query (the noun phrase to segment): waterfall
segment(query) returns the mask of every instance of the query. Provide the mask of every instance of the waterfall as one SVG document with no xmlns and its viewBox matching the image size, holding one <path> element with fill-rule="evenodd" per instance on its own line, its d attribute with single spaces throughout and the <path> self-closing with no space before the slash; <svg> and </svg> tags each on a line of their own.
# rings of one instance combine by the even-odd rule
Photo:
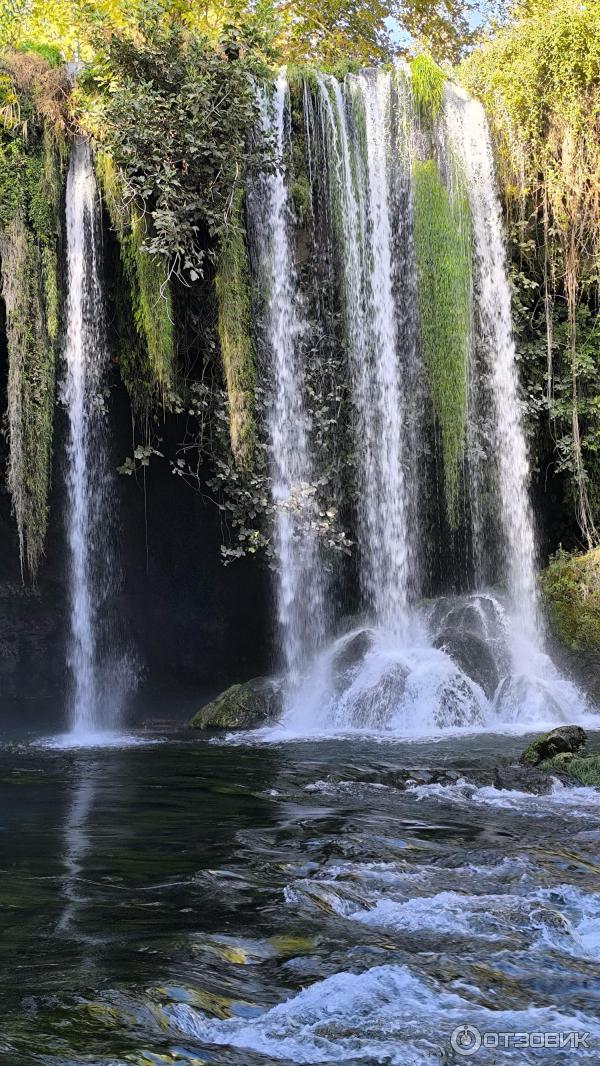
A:
<svg viewBox="0 0 600 1066">
<path fill-rule="evenodd" d="M 289 193 L 285 159 L 288 113 L 288 91 L 285 76 L 280 74 L 272 98 L 261 97 L 263 129 L 274 139 L 278 167 L 274 173 L 263 178 L 250 201 L 254 213 L 253 230 L 260 273 L 266 283 L 266 344 L 269 362 L 268 426 L 272 501 L 274 512 L 274 543 L 277 580 L 277 614 L 281 645 L 289 692 L 293 695 L 311 654 L 322 644 L 325 630 L 324 592 L 325 582 L 317 545 L 313 463 L 310 442 L 311 428 L 305 401 L 304 374 L 304 344 L 307 327 L 294 259 L 293 242 L 294 215 Z"/>
<path fill-rule="evenodd" d="M 109 511 L 111 487 L 104 422 L 104 382 L 107 360 L 104 332 L 104 309 L 99 257 L 100 240 L 96 183 L 88 143 L 78 138 L 72 147 L 66 190 L 66 226 L 68 293 L 66 315 L 65 369 L 61 395 L 67 411 L 66 476 L 70 636 L 68 660 L 72 677 L 71 732 L 84 740 L 88 736 L 115 724 L 119 701 L 114 688 L 108 694 L 102 661 L 103 645 L 109 625 L 106 602 L 114 576 L 114 563 L 108 541 Z"/>
<path fill-rule="evenodd" d="M 510 292 L 507 277 L 500 204 L 496 190 L 492 146 L 483 107 L 457 88 L 448 86 L 446 90 L 446 110 L 450 135 L 459 149 L 467 176 L 473 224 L 474 249 L 478 279 L 478 307 L 480 326 L 488 351 L 488 371 L 492 383 L 494 442 L 499 471 L 498 484 L 501 520 L 504 534 L 504 566 L 515 619 L 523 635 L 535 640 L 538 635 L 535 576 L 535 537 L 528 492 L 529 480 L 529 463 L 520 409 L 515 349 L 512 332 Z"/>
<path fill-rule="evenodd" d="M 297 731 L 364 729 L 419 733 L 451 727 L 501 727 L 509 723 L 554 724 L 582 709 L 582 698 L 545 653 L 536 608 L 534 527 L 528 498 L 529 466 L 521 415 L 501 219 L 489 134 L 482 107 L 448 84 L 439 117 L 424 123 L 412 99 L 408 74 L 401 69 L 348 75 L 342 84 L 330 75 L 319 75 L 291 108 L 284 76 L 278 79 L 272 101 L 262 100 L 264 128 L 275 137 L 278 171 L 261 179 L 249 194 L 256 285 L 267 284 L 265 344 L 270 370 L 268 425 L 277 566 L 278 617 L 287 679 L 295 698 L 287 701 L 283 727 Z M 353 520 L 347 534 L 356 543 L 361 612 L 352 625 L 328 619 L 336 638 L 328 642 L 324 611 L 327 556 L 314 531 L 318 485 L 326 481 L 312 444 L 305 363 L 313 336 L 324 335 L 331 324 L 332 315 L 345 376 L 351 445 L 341 510 Z M 301 154 L 313 203 L 299 240 L 323 298 L 307 301 L 307 279 L 298 269 L 290 188 Z M 425 318 L 442 301 L 440 313 L 453 314 L 455 291 L 462 300 L 463 347 L 434 349 L 437 365 L 426 359 Z M 440 212 L 431 234 L 440 243 L 426 261 L 431 276 L 418 267 L 417 237 L 423 242 L 423 204 Z M 436 404 L 436 387 L 463 390 L 449 413 L 460 420 L 448 426 Z M 448 264 L 458 247 L 466 280 Z"/>
<path fill-rule="evenodd" d="M 398 354 L 398 323 L 400 312 L 394 298 L 394 248 L 390 205 L 392 160 L 390 75 L 371 72 L 351 80 L 350 99 L 344 98 L 340 84 L 332 77 L 319 79 L 319 93 L 325 121 L 323 150 L 329 167 L 330 197 L 340 213 L 340 242 L 344 313 L 355 420 L 355 436 L 359 443 L 358 464 L 359 494 L 358 535 L 362 582 L 366 601 L 377 619 L 390 628 L 402 627 L 408 597 L 410 541 L 407 525 L 407 501 L 403 430 L 406 421 Z M 364 142 L 359 138 L 359 116 L 364 116 Z"/>
</svg>

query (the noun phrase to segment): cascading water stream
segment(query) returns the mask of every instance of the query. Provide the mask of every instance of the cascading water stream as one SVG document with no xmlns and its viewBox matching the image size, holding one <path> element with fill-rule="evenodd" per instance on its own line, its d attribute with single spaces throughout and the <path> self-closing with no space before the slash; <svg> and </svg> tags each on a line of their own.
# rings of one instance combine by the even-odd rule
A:
<svg viewBox="0 0 600 1066">
<path fill-rule="evenodd" d="M 362 583 L 368 603 L 379 623 L 399 632 L 405 621 L 409 581 L 409 535 L 407 520 L 403 430 L 405 423 L 398 354 L 398 313 L 393 294 L 394 273 L 389 181 L 391 167 L 389 117 L 391 103 L 389 75 L 378 73 L 352 78 L 349 108 L 339 83 L 334 78 L 319 79 L 319 93 L 327 125 L 324 140 L 330 168 L 330 195 L 340 208 L 344 316 L 348 340 L 348 354 L 359 451 L 359 545 Z M 365 144 L 361 144 L 357 135 L 357 112 L 365 115 Z M 355 118 L 351 132 L 349 117 Z"/>
<path fill-rule="evenodd" d="M 114 694 L 110 707 L 100 660 L 101 632 L 106 629 L 106 618 L 100 619 L 100 612 L 110 584 L 114 561 L 110 556 L 107 539 L 108 511 L 111 485 L 103 424 L 103 384 L 107 363 L 107 353 L 104 341 L 104 306 L 100 275 L 97 190 L 89 147 L 85 141 L 77 138 L 72 147 L 66 193 L 66 223 L 68 288 L 64 376 L 62 394 L 68 417 L 66 457 L 67 522 L 70 607 L 69 665 L 72 677 L 71 733 L 82 740 L 114 724 L 118 701 Z"/>
<path fill-rule="evenodd" d="M 278 569 L 278 613 L 288 685 L 283 729 L 309 733 L 357 728 L 417 734 L 452 727 L 472 728 L 562 721 L 583 709 L 582 697 L 543 651 L 536 606 L 534 529 L 528 498 L 528 457 L 521 419 L 504 247 L 489 135 L 482 108 L 454 87 L 446 86 L 442 112 L 430 129 L 422 129 L 406 72 L 366 71 L 343 82 L 322 74 L 310 91 L 304 86 L 302 139 L 316 225 L 327 232 L 312 233 L 316 248 L 326 250 L 321 283 L 330 290 L 313 315 L 337 304 L 349 392 L 354 481 L 352 501 L 364 616 L 327 646 L 324 619 L 324 564 L 310 520 L 315 498 L 310 489 L 322 473 L 312 452 L 303 360 L 311 332 L 324 328 L 309 318 L 295 257 L 289 175 L 283 165 L 251 191 L 251 231 L 258 248 L 258 278 L 267 277 L 267 345 L 272 373 L 269 431 Z M 450 377 L 452 387 L 464 387 L 468 426 L 463 427 L 464 453 L 457 476 L 461 526 L 453 531 L 431 504 L 431 496 L 440 492 L 440 454 L 429 374 L 419 342 L 419 301 L 413 221 L 415 164 L 428 159 L 450 207 L 446 223 L 468 237 L 469 359 L 463 379 Z M 263 101 L 264 126 L 274 137 L 280 162 L 298 156 L 285 79 L 279 77 L 272 102 Z M 422 601 L 429 555 L 437 556 L 438 600 Z M 436 275 L 430 298 L 445 283 Z M 442 251 L 437 270 L 446 269 Z"/>
<path fill-rule="evenodd" d="M 277 157 L 277 170 L 263 179 L 255 193 L 254 230 L 261 270 L 267 282 L 267 339 L 272 379 L 269 402 L 268 424 L 274 517 L 274 537 L 277 571 L 277 614 L 287 682 L 288 702 L 293 702 L 293 696 L 311 655 L 322 645 L 325 629 L 324 612 L 324 574 L 320 564 L 315 529 L 314 473 L 310 447 L 310 424 L 305 404 L 303 350 L 306 327 L 292 248 L 293 218 L 285 166 L 286 128 L 288 91 L 285 76 L 280 74 L 272 98 L 261 97 L 263 127 L 274 139 Z"/>
<path fill-rule="evenodd" d="M 446 86 L 446 113 L 450 137 L 459 149 L 467 177 L 473 225 L 474 250 L 478 277 L 478 312 L 487 343 L 494 410 L 495 446 L 499 470 L 499 490 L 504 538 L 504 561 L 514 620 L 520 630 L 520 635 L 539 643 L 539 625 L 535 579 L 535 537 L 528 492 L 529 465 L 518 392 L 516 356 L 512 332 L 510 291 L 507 277 L 500 205 L 496 189 L 492 148 L 489 131 L 482 106 L 456 87 Z"/>
</svg>

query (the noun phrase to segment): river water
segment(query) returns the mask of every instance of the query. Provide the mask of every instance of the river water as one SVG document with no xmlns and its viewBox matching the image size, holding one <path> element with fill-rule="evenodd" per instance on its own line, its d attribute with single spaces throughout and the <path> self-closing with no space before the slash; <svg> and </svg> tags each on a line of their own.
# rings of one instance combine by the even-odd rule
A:
<svg viewBox="0 0 600 1066">
<path fill-rule="evenodd" d="M 388 1064 L 565 1062 L 565 1050 L 485 1049 L 467 1057 L 452 1049 L 451 1033 L 466 1024 L 478 1029 L 487 1043 L 497 1032 L 584 1034 L 575 1058 L 600 1062 L 600 792 L 556 786 L 548 797 L 499 788 L 494 768 L 523 749 L 524 738 L 483 734 L 414 742 L 360 738 L 264 744 L 201 739 L 184 730 L 171 734 L 137 733 L 127 746 L 64 751 L 18 737 L 0 748 L 2 965 L 0 1061 L 3 1065 L 208 1063 L 223 1066 L 314 1063 Z"/>
</svg>

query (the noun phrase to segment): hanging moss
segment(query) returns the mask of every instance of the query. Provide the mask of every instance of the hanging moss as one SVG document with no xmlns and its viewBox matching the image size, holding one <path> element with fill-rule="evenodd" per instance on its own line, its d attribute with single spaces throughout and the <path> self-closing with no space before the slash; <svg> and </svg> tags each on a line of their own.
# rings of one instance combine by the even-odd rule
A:
<svg viewBox="0 0 600 1066">
<path fill-rule="evenodd" d="M 157 397 L 162 398 L 173 383 L 175 363 L 175 339 L 171 287 L 165 263 L 161 256 L 149 254 L 145 249 L 149 234 L 148 222 L 133 205 L 126 202 L 122 180 L 110 155 L 101 150 L 96 157 L 96 170 L 111 223 L 119 241 L 122 265 L 129 289 L 135 329 L 141 344 L 126 349 L 120 356 L 121 375 L 130 395 L 135 411 L 146 414 Z"/>
<path fill-rule="evenodd" d="M 0 249 L 3 297 L 5 302 L 9 359 L 8 378 L 8 416 L 9 446 L 8 483 L 18 530 L 22 567 L 25 560 L 30 574 L 34 577 L 43 551 L 47 526 L 48 498 L 51 476 L 51 466 L 55 372 L 55 348 L 46 330 L 42 281 L 39 252 L 32 234 L 26 227 L 22 217 L 18 217 L 0 232 Z"/>
<path fill-rule="evenodd" d="M 8 483 L 18 530 L 22 570 L 26 566 L 34 579 L 43 552 L 47 525 L 51 467 L 56 356 L 59 327 L 59 281 L 58 250 L 60 227 L 60 201 L 63 175 L 64 145 L 61 138 L 46 125 L 39 131 L 32 132 L 27 142 L 7 134 L 0 142 L 0 246 L 2 293 L 6 306 L 8 353 L 8 408 L 7 413 L 9 448 Z"/>
<path fill-rule="evenodd" d="M 443 72 L 429 55 L 425 53 L 421 53 L 410 62 L 412 100 L 418 115 L 425 122 L 432 123 L 437 117 L 441 109 L 445 76 Z"/>
<path fill-rule="evenodd" d="M 249 284 L 249 264 L 243 224 L 243 195 L 240 189 L 235 203 L 233 223 L 221 243 L 215 283 L 218 301 L 218 329 L 222 362 L 228 397 L 231 447 L 237 466 L 247 467 L 254 451 L 255 437 L 254 406 L 255 390 L 254 352 L 251 336 L 251 304 Z"/>
<path fill-rule="evenodd" d="M 459 174 L 455 173 L 456 187 L 451 195 L 442 183 L 436 161 L 416 161 L 413 167 L 414 237 L 418 284 L 418 302 L 421 346 L 428 373 L 435 416 L 441 433 L 447 513 L 451 525 L 456 526 L 459 470 L 464 447 L 467 394 L 468 353 L 470 325 L 471 233 L 468 199 Z"/>
</svg>

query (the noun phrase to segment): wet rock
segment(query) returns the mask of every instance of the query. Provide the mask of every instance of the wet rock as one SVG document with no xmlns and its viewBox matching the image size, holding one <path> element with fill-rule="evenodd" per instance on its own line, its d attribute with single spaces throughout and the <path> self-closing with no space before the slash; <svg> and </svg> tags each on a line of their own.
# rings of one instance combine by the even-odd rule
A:
<svg viewBox="0 0 600 1066">
<path fill-rule="evenodd" d="M 540 769 L 536 769 L 530 766 L 525 766 L 517 764 L 495 767 L 493 784 L 497 789 L 522 792 L 539 795 L 545 795 L 552 791 L 553 786 L 552 777 Z"/>
<path fill-rule="evenodd" d="M 480 685 L 488 698 L 492 698 L 498 686 L 500 678 L 494 655 L 484 640 L 470 632 L 451 628 L 440 631 L 433 642 L 434 646 L 442 650 L 473 680 Z"/>
<path fill-rule="evenodd" d="M 279 680 L 268 678 L 256 678 L 247 682 L 233 685 L 199 710 L 190 721 L 190 727 L 202 729 L 249 729 L 275 721 L 282 711 L 283 702 L 282 685 Z"/>
<path fill-rule="evenodd" d="M 363 660 L 373 644 L 373 631 L 369 629 L 363 629 L 349 635 L 339 644 L 339 648 L 333 659 L 332 665 L 334 670 L 338 672 L 344 672 L 356 666 Z"/>
<path fill-rule="evenodd" d="M 351 681 L 359 666 L 373 646 L 374 635 L 372 630 L 364 629 L 351 634 L 339 643 L 339 647 L 332 660 L 332 674 L 334 691 L 341 692 Z"/>
<path fill-rule="evenodd" d="M 480 726 L 484 724 L 484 715 L 475 691 L 465 676 L 457 672 L 449 676 L 440 687 L 437 696 L 437 705 L 433 714 L 435 725 L 439 728 Z"/>
<path fill-rule="evenodd" d="M 342 711 L 345 720 L 354 728 L 368 728 L 382 729 L 386 728 L 400 704 L 406 688 L 407 669 L 401 664 L 397 663 L 392 665 L 371 684 L 363 686 L 360 690 L 343 694 L 340 698 L 338 709 Z"/>
<path fill-rule="evenodd" d="M 503 679 L 494 698 L 494 704 L 497 716 L 507 722 L 519 722 L 527 715 L 534 717 L 559 718 L 563 716 L 562 707 L 548 686 L 540 678 L 533 678 L 523 675 L 511 675 Z"/>
<path fill-rule="evenodd" d="M 536 766 L 562 753 L 574 753 L 584 746 L 586 739 L 586 733 L 581 727 L 573 725 L 559 727 L 538 738 L 529 745 L 522 754 L 519 760 L 521 764 L 529 766 Z"/>
</svg>

